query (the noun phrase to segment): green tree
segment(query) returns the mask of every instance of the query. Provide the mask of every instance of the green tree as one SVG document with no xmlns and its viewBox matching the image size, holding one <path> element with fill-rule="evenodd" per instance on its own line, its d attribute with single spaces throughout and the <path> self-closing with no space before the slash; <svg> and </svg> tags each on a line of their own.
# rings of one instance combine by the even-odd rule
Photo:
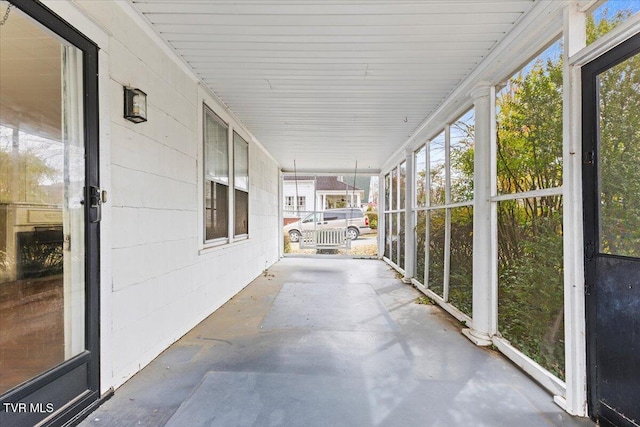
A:
<svg viewBox="0 0 640 427">
<path fill-rule="evenodd" d="M 501 334 L 520 350 L 560 377 L 564 377 L 563 315 L 564 315 L 562 257 L 562 196 L 549 196 L 516 199 L 498 203 L 498 327 Z M 562 60 L 538 59 L 529 70 L 512 78 L 497 100 L 497 191 L 501 194 L 515 194 L 535 190 L 561 187 L 562 180 Z"/>
<path fill-rule="evenodd" d="M 640 257 L 640 184 L 640 99 L 640 55 L 636 55 L 598 75 L 599 123 L 599 134 L 600 214 L 601 250 L 607 253 L 630 256 Z M 588 42 L 591 43 L 617 26 L 631 15 L 631 11 L 619 11 L 610 19 L 606 10 L 598 23 L 591 17 L 587 20 Z"/>
<path fill-rule="evenodd" d="M 499 331 L 523 352 L 560 377 L 564 378 L 563 296 L 562 241 L 562 196 L 546 196 L 498 202 L 499 308 Z M 498 101 L 497 187 L 500 194 L 510 194 L 562 186 L 562 60 L 537 60 L 530 70 L 511 79 Z M 640 112 L 638 108 L 640 84 L 640 57 L 635 56 L 599 76 L 600 164 L 600 195 L 603 241 L 609 250 L 631 254 L 640 247 L 640 203 L 636 195 L 640 193 Z M 606 13 L 598 24 L 590 17 L 587 23 L 589 42 L 612 29 L 629 16 L 629 12 L 621 12 L 610 18 Z"/>
</svg>

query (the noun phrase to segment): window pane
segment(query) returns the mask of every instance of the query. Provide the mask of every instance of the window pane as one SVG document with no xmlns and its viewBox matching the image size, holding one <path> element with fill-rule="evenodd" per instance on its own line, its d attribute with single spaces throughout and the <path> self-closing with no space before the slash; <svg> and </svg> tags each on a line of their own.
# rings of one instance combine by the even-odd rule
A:
<svg viewBox="0 0 640 427">
<path fill-rule="evenodd" d="M 236 236 L 241 235 L 248 235 L 248 193 L 244 191 L 235 189 L 235 217 L 234 228 Z"/>
<path fill-rule="evenodd" d="M 453 203 L 473 200 L 474 149 L 474 129 L 475 123 L 474 110 L 471 110 L 454 123 L 450 128 L 450 178 L 451 186 L 450 191 L 452 204 Z"/>
<path fill-rule="evenodd" d="M 399 204 L 398 209 L 403 210 L 405 209 L 406 185 L 406 162 L 402 162 L 399 167 Z"/>
<path fill-rule="evenodd" d="M 205 179 L 212 180 L 225 184 L 229 184 L 229 172 L 228 141 L 227 126 L 209 109 L 205 107 L 205 133 L 204 137 L 205 153 L 205 161 L 204 165 L 205 171 Z"/>
<path fill-rule="evenodd" d="M 391 205 L 391 210 L 397 210 L 398 208 L 398 168 L 396 168 L 392 170 L 391 192 L 390 191 Z"/>
<path fill-rule="evenodd" d="M 472 302 L 473 242 L 473 205 L 451 209 L 451 230 L 450 253 L 449 296 L 449 302 L 461 311 L 471 317 L 472 315 Z"/>
<path fill-rule="evenodd" d="M 12 8 L 8 19 L 0 29 L 0 332 L 0 395 L 85 351 L 85 208 L 83 204 L 86 171 L 83 114 L 82 52 L 60 41 L 47 30 L 16 8 Z M 2 12 L 6 11 L 7 2 L 2 2 Z"/>
<path fill-rule="evenodd" d="M 398 256 L 399 262 L 398 266 L 402 269 L 404 269 L 405 249 L 405 213 L 400 211 L 399 216 L 399 228 L 398 243 L 399 241 L 398 248 L 399 253 Z"/>
<path fill-rule="evenodd" d="M 429 211 L 429 260 L 428 283 L 428 288 L 440 296 L 443 296 L 444 282 L 444 263 L 445 241 L 445 228 L 446 210 L 443 209 Z"/>
<path fill-rule="evenodd" d="M 602 73 L 598 76 L 599 94 L 599 154 L 598 158 L 600 203 L 600 252 L 609 254 L 636 257 L 640 257 L 640 110 L 640 86 L 638 82 L 640 78 L 640 53 L 632 57 Z"/>
<path fill-rule="evenodd" d="M 415 187 L 416 195 L 416 207 L 426 207 L 426 147 L 424 146 L 418 150 L 415 155 L 416 173 L 416 183 Z"/>
<path fill-rule="evenodd" d="M 387 212 L 385 215 L 385 238 L 384 255 L 387 259 L 391 259 L 391 254 L 390 250 L 391 242 L 391 231 L 390 233 L 391 228 L 390 219 L 391 215 Z"/>
<path fill-rule="evenodd" d="M 424 279 L 425 273 L 425 251 L 426 247 L 425 243 L 426 241 L 427 211 L 417 211 L 416 234 L 416 279 L 424 285 L 425 281 Z"/>
<path fill-rule="evenodd" d="M 622 23 L 628 20 L 631 16 L 640 12 L 640 2 L 637 0 L 609 0 L 604 3 L 587 16 L 587 24 L 586 28 L 587 36 L 587 44 L 590 44 L 609 32 Z"/>
<path fill-rule="evenodd" d="M 234 131 L 234 176 L 235 188 L 247 191 L 249 190 L 249 180 L 248 173 L 249 175 L 248 154 L 248 145 L 246 141 L 236 133 Z"/>
<path fill-rule="evenodd" d="M 558 187 L 562 185 L 562 65 L 561 61 L 562 49 L 558 41 L 508 81 L 506 87 L 497 94 L 496 104 L 497 112 L 497 189 L 500 194 L 506 194 Z"/>
<path fill-rule="evenodd" d="M 397 220 L 397 213 L 393 213 L 389 216 L 391 217 L 391 222 L 390 226 L 391 232 L 391 256 L 392 256 L 391 260 L 394 264 L 398 264 L 397 250 L 398 240 L 398 236 L 397 229 L 398 225 Z"/>
<path fill-rule="evenodd" d="M 206 240 L 224 238 L 228 236 L 228 186 L 215 182 L 209 182 L 208 189 L 205 199 L 205 230 Z"/>
<path fill-rule="evenodd" d="M 445 135 L 443 131 L 442 133 L 432 140 L 429 144 L 429 149 L 430 181 L 430 200 L 431 206 L 443 205 L 445 201 Z"/>
<path fill-rule="evenodd" d="M 386 212 L 387 211 L 392 210 L 390 193 L 391 195 L 391 177 L 388 173 L 385 177 L 385 204 L 384 208 Z"/>
<path fill-rule="evenodd" d="M 498 330 L 515 347 L 560 378 L 564 378 L 564 302 L 563 279 L 562 196 L 553 196 L 505 201 L 498 203 Z"/>
</svg>

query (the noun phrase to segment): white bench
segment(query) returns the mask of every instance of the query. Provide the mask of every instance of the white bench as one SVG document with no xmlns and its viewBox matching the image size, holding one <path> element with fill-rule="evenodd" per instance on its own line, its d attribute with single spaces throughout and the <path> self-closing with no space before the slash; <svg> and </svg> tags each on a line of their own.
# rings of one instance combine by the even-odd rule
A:
<svg viewBox="0 0 640 427">
<path fill-rule="evenodd" d="M 347 239 L 346 228 L 341 228 L 337 229 L 324 229 L 308 230 L 302 231 L 302 235 L 300 239 L 300 249 L 324 249 L 341 248 L 350 249 L 351 243 L 351 239 Z"/>
</svg>

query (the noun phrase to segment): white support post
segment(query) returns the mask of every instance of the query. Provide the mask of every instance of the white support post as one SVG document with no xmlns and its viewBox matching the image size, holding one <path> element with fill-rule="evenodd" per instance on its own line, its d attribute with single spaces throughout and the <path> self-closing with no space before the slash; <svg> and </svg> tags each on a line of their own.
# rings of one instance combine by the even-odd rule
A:
<svg viewBox="0 0 640 427">
<path fill-rule="evenodd" d="M 378 215 L 378 255 L 379 259 L 382 259 L 384 255 L 386 242 L 386 218 L 384 212 L 387 208 L 385 204 L 385 195 L 386 187 L 385 176 L 381 173 L 378 178 L 378 205 L 377 209 Z"/>
<path fill-rule="evenodd" d="M 404 231 L 405 235 L 404 241 L 405 245 L 404 251 L 405 255 L 404 260 L 404 274 L 403 283 L 411 283 L 411 278 L 415 276 L 415 246 L 414 217 L 413 213 L 415 200 L 414 193 L 414 186 L 415 182 L 414 171 L 414 161 L 413 150 L 406 148 L 406 164 L 405 187 L 405 227 Z"/>
<path fill-rule="evenodd" d="M 587 416 L 586 370 L 585 305 L 583 259 L 583 236 L 581 160 L 582 145 L 581 124 L 581 67 L 570 65 L 569 58 L 586 46 L 586 14 L 579 10 L 576 2 L 568 4 L 564 11 L 563 94 L 563 180 L 564 290 L 565 318 L 565 368 L 566 394 L 563 398 L 559 396 L 554 400 L 570 414 L 580 416 Z"/>
<path fill-rule="evenodd" d="M 474 186 L 473 258 L 473 305 L 472 328 L 463 330 L 464 335 L 477 345 L 486 346 L 492 343 L 491 338 L 495 333 L 493 320 L 497 302 L 494 297 L 493 269 L 492 264 L 494 263 L 492 247 L 491 170 L 491 147 L 493 139 L 491 134 L 492 106 L 491 98 L 492 88 L 489 83 L 481 83 L 475 87 L 471 94 L 474 101 L 476 119 L 475 124 Z"/>
</svg>

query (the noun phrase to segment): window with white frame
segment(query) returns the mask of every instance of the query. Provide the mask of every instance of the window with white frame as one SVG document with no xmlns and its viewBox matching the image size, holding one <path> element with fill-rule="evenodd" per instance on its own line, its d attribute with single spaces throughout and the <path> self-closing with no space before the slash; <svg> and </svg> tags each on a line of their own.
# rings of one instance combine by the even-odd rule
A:
<svg viewBox="0 0 640 427">
<path fill-rule="evenodd" d="M 234 196 L 234 237 L 248 236 L 249 204 L 249 173 L 248 144 L 241 136 L 234 132 L 234 170 L 234 185 L 235 189 Z"/>
<path fill-rule="evenodd" d="M 449 144 L 448 151 L 449 155 L 448 200 L 448 233 L 449 237 L 448 254 L 448 269 L 447 296 L 448 301 L 466 315 L 472 318 L 473 282 L 473 197 L 475 126 L 474 109 L 466 113 L 449 126 Z"/>
<path fill-rule="evenodd" d="M 233 131 L 233 140 L 229 141 L 229 126 L 208 107 L 204 104 L 204 131 L 203 135 L 204 173 L 204 242 L 223 243 L 228 242 L 232 239 L 245 238 L 248 234 L 249 202 L 249 179 L 248 144 L 240 135 Z"/>
<path fill-rule="evenodd" d="M 204 111 L 204 198 L 205 240 L 207 241 L 228 239 L 229 235 L 229 155 L 228 126 L 211 110 L 205 106 Z"/>
<path fill-rule="evenodd" d="M 297 199 L 297 211 L 300 212 L 305 211 L 306 209 L 306 196 L 298 196 Z"/>
<path fill-rule="evenodd" d="M 393 228 L 391 224 L 391 220 L 392 216 L 390 212 L 394 208 L 391 204 L 392 196 L 391 173 L 385 174 L 384 183 L 385 183 L 384 188 L 384 215 L 385 219 L 384 242 L 385 242 L 384 249 L 384 257 L 390 260 L 392 258 L 391 254 L 392 242 L 391 229 Z"/>
<path fill-rule="evenodd" d="M 385 243 L 384 256 L 399 268 L 404 270 L 405 220 L 406 172 L 406 162 L 402 162 L 385 176 L 385 209 L 384 213 L 385 217 Z"/>
<path fill-rule="evenodd" d="M 400 268 L 404 270 L 405 266 L 405 245 L 406 241 L 405 236 L 406 208 L 405 199 L 406 201 L 406 162 L 402 162 L 398 168 L 398 213 L 397 222 L 398 244 L 397 249 L 398 253 L 397 258 L 398 262 L 397 263 Z"/>
<path fill-rule="evenodd" d="M 297 199 L 297 204 L 293 204 L 296 199 L 295 196 L 286 196 L 285 201 L 284 210 L 288 212 L 302 212 L 306 210 L 306 196 L 298 196 Z"/>
<path fill-rule="evenodd" d="M 560 378 L 564 378 L 564 306 L 562 192 L 563 173 L 562 108 L 562 44 L 557 41 L 510 79 L 506 86 L 496 94 L 496 186 L 492 200 L 497 211 L 498 275 L 498 331 L 512 345 Z"/>
<path fill-rule="evenodd" d="M 414 152 L 415 172 L 415 198 L 416 250 L 415 254 L 416 280 L 441 298 L 445 302 L 449 302 L 469 318 L 472 314 L 473 215 L 474 135 L 474 111 L 471 109 Z"/>
<path fill-rule="evenodd" d="M 400 260 L 398 253 L 400 250 L 398 230 L 399 226 L 399 211 L 398 207 L 400 198 L 398 189 L 400 172 L 399 165 L 389 172 L 385 177 L 385 203 L 384 207 L 385 225 L 385 243 L 384 256 L 396 266 L 400 267 Z"/>
<path fill-rule="evenodd" d="M 288 212 L 294 212 L 295 209 L 294 202 L 295 197 L 293 196 L 285 196 L 285 199 L 284 210 Z"/>
</svg>

